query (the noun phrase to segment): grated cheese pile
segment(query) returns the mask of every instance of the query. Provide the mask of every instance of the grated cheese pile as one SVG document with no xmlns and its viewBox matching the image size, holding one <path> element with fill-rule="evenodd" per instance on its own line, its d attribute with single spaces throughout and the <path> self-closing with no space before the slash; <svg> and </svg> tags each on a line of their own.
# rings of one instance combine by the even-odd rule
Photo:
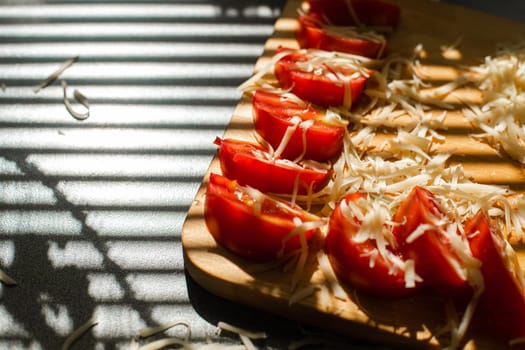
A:
<svg viewBox="0 0 525 350">
<path fill-rule="evenodd" d="M 495 58 L 487 58 L 484 65 L 474 68 L 449 82 L 436 86 L 424 80 L 418 72 L 420 65 L 418 58 L 423 50 L 422 45 L 414 49 L 414 56 L 408 58 L 392 56 L 383 60 L 359 59 L 339 53 L 310 50 L 299 50 L 314 57 L 300 67 L 306 71 L 321 71 L 321 67 L 345 66 L 345 60 L 354 67 L 361 64 L 360 72 L 366 72 L 371 79 L 365 92 L 367 103 L 354 106 L 347 104 L 330 108 L 330 112 L 348 119 L 351 123 L 346 135 L 343 153 L 333 166 L 333 179 L 322 191 L 304 196 L 293 195 L 294 201 L 318 208 L 322 216 L 329 217 L 339 200 L 348 193 L 365 192 L 369 198 L 358 206 L 354 203 L 342 203 L 348 219 L 358 217 L 362 223 L 361 228 L 354 239 L 361 241 L 372 239 L 377 242 L 377 251 L 369 255 L 371 267 L 379 253 L 392 263 L 392 269 L 404 270 L 406 286 L 412 286 L 422 278 L 416 274 L 413 260 L 402 261 L 386 248 L 393 243 L 389 234 L 389 218 L 415 186 L 425 187 L 433 193 L 446 215 L 446 220 L 419 227 L 407 238 L 412 240 L 430 230 L 438 229 L 440 233 L 447 236 L 458 259 L 450 262 L 476 292 L 465 310 L 455 311 L 449 321 L 450 342 L 446 349 L 458 349 L 467 330 L 484 286 L 479 261 L 472 256 L 466 237 L 456 234 L 462 231 L 462 223 L 483 208 L 508 236 L 513 233 L 521 242 L 525 227 L 525 198 L 501 186 L 473 183 L 460 164 L 450 163 L 451 154 L 439 153 L 439 145 L 446 141 L 439 131 L 446 128 L 444 121 L 448 111 L 456 108 L 457 101 L 449 102 L 447 98 L 461 88 L 472 84 L 485 93 L 485 103 L 481 106 L 456 98 L 464 107 L 464 115 L 485 133 L 477 136 L 498 147 L 520 162 L 525 164 L 525 50 L 507 51 Z M 296 302 L 317 292 L 321 293 L 321 300 L 327 300 L 327 293 L 331 293 L 341 299 L 345 298 L 324 254 L 320 252 L 317 260 L 329 286 L 307 285 L 292 295 L 291 302 Z M 271 63 L 240 87 L 247 92 L 262 88 L 280 91 L 267 76 L 276 62 L 290 52 L 277 54 Z M 411 121 L 391 132 L 396 136 L 384 137 L 385 126 L 396 125 L 396 118 L 408 117 Z M 506 242 L 508 261 L 516 263 L 515 251 Z M 284 138 L 279 148 L 285 148 L 289 138 Z M 294 276 L 301 272 L 302 266 L 297 266 Z M 298 99 L 286 91 L 287 98 Z M 441 114 L 431 113 L 442 109 Z M 308 247 L 303 247 L 302 256 Z"/>
<path fill-rule="evenodd" d="M 525 46 L 501 51 L 496 57 L 487 57 L 483 65 L 472 69 L 482 77 L 479 87 L 484 94 L 485 102 L 481 107 L 472 105 L 465 108 L 464 113 L 483 132 L 476 136 L 485 140 L 490 144 L 502 150 L 522 164 L 525 164 Z"/>
</svg>

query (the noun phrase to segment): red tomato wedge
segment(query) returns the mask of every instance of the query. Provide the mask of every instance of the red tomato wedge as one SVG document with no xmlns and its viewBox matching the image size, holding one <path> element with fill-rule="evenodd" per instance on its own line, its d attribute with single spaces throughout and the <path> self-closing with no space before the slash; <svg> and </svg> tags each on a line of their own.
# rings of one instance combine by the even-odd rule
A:
<svg viewBox="0 0 525 350">
<path fill-rule="evenodd" d="M 288 236 L 298 230 L 298 227 L 306 227 L 303 233 L 306 242 L 318 231 L 313 224 L 311 228 L 306 229 L 307 224 L 320 221 L 319 217 L 311 214 L 292 204 L 270 198 L 259 191 L 245 186 L 240 186 L 236 181 L 232 181 L 223 176 L 212 173 L 207 188 L 204 210 L 205 222 L 210 233 L 219 244 L 241 257 L 256 261 L 268 261 L 276 258 L 280 255 L 301 248 L 301 238 L 299 234 Z"/>
<path fill-rule="evenodd" d="M 279 158 L 273 159 L 268 151 L 261 146 L 241 140 L 216 138 L 215 142 L 219 147 L 218 153 L 222 171 L 225 176 L 236 181 L 242 185 L 248 185 L 265 193 L 288 194 L 306 194 L 310 192 L 317 192 L 327 185 L 331 177 L 332 169 L 325 164 L 309 161 L 297 163 Z"/>
<path fill-rule="evenodd" d="M 491 225 L 487 214 L 481 211 L 465 224 L 465 232 L 469 238 L 472 255 L 481 261 L 481 271 L 484 281 L 484 289 L 477 305 L 475 318 L 496 335 L 511 339 L 525 336 L 525 287 L 522 273 L 514 252 L 502 236 L 501 232 L 495 227 Z"/>
<path fill-rule="evenodd" d="M 398 243 L 398 249 L 406 259 L 414 259 L 416 274 L 422 278 L 424 284 L 433 288 L 438 292 L 446 295 L 455 294 L 468 290 L 466 271 L 461 271 L 463 263 L 454 251 L 449 238 L 443 231 L 448 221 L 439 207 L 433 194 L 429 191 L 421 187 L 415 187 L 412 191 L 403 201 L 394 216 L 393 221 L 398 224 L 393 227 L 393 233 Z"/>
<path fill-rule="evenodd" d="M 407 287 L 404 270 L 392 262 L 392 258 L 398 259 L 388 245 L 387 247 L 392 255 L 388 254 L 388 259 L 379 252 L 376 239 L 368 239 L 364 241 L 356 240 L 356 236 L 362 223 L 348 210 L 347 204 L 352 201 L 359 206 L 359 200 L 368 200 L 365 193 L 353 193 L 344 197 L 337 205 L 330 218 L 328 231 L 325 242 L 325 248 L 331 264 L 336 275 L 340 280 L 348 285 L 371 295 L 393 298 L 408 296 L 414 294 L 419 288 L 418 284 Z"/>
<path fill-rule="evenodd" d="M 387 42 L 383 35 L 372 32 L 361 31 L 357 29 L 350 29 L 346 27 L 332 26 L 324 23 L 311 16 L 301 15 L 298 18 L 299 24 L 299 28 L 296 33 L 296 37 L 300 47 L 330 51 L 335 51 L 347 53 L 373 58 L 379 58 L 384 56 L 387 51 Z"/>
<path fill-rule="evenodd" d="M 362 26 L 392 27 L 393 28 L 397 26 L 399 21 L 401 10 L 399 6 L 382 0 L 307 0 L 309 13 L 315 13 L 325 18 L 332 24 L 342 26 L 347 26 L 351 25 Z"/>
<path fill-rule="evenodd" d="M 277 61 L 274 67 L 274 72 L 282 88 L 290 91 L 302 99 L 324 107 L 337 106 L 342 106 L 349 109 L 361 96 L 368 77 L 366 72 L 350 59 L 334 61 L 328 52 L 321 51 L 325 57 L 303 50 L 295 51 L 289 50 L 290 54 L 286 55 Z M 288 50 L 281 49 L 277 51 L 282 53 Z"/>
<path fill-rule="evenodd" d="M 252 101 L 255 128 L 261 137 L 272 146 L 274 150 L 278 149 L 289 128 L 294 129 L 280 155 L 284 158 L 294 160 L 299 158 L 310 159 L 322 162 L 328 161 L 338 157 L 342 150 L 347 123 L 340 118 L 327 121 L 326 112 L 309 104 L 287 98 L 282 95 L 262 90 L 258 90 L 254 93 Z"/>
</svg>

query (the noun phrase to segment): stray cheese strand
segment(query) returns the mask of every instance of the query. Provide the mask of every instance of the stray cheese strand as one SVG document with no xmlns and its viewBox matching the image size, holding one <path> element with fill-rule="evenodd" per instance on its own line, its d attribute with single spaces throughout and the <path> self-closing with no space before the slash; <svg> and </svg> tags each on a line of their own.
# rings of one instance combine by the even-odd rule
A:
<svg viewBox="0 0 525 350">
<path fill-rule="evenodd" d="M 7 275 L 4 271 L 0 269 L 0 282 L 1 282 L 7 285 L 17 285 L 17 283 L 14 279 Z"/>
<path fill-rule="evenodd" d="M 142 329 L 139 333 L 139 337 L 144 338 L 146 338 L 165 331 L 176 326 L 181 325 L 185 326 L 188 329 L 187 334 L 185 338 L 186 341 L 190 339 L 191 337 L 191 330 L 190 326 L 187 322 L 183 321 L 176 321 L 174 322 L 169 323 L 155 327 L 150 327 Z"/>
<path fill-rule="evenodd" d="M 82 113 L 78 112 L 74 110 L 72 105 L 69 101 L 67 97 L 67 84 L 63 79 L 61 83 L 63 88 L 63 102 L 67 110 L 70 114 L 72 116 L 77 120 L 82 121 L 88 118 L 90 114 L 89 105 L 88 99 L 81 93 L 77 90 L 74 90 L 74 97 L 81 105 L 85 107 L 86 111 Z"/>
<path fill-rule="evenodd" d="M 218 325 L 219 329 L 229 331 L 238 334 L 245 347 L 246 350 L 257 350 L 251 339 L 262 339 L 266 338 L 266 334 L 263 332 L 252 332 L 229 324 L 224 322 L 219 322 Z"/>
<path fill-rule="evenodd" d="M 37 93 L 42 89 L 52 84 L 66 69 L 70 67 L 79 60 L 79 55 L 74 57 L 67 60 L 54 72 L 47 78 L 39 84 L 33 88 L 33 92 Z"/>
<path fill-rule="evenodd" d="M 95 319 L 90 319 L 82 325 L 71 333 L 71 334 L 66 340 L 62 346 L 61 350 L 69 350 L 71 346 L 76 340 L 90 329 L 96 325 L 97 323 Z"/>
</svg>

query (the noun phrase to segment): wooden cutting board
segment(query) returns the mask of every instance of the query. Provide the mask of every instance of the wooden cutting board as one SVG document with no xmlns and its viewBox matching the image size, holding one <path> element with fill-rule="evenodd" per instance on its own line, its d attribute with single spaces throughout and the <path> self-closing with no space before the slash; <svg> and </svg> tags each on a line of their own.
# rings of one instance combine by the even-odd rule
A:
<svg viewBox="0 0 525 350">
<path fill-rule="evenodd" d="M 331 296 L 326 300 L 320 291 L 298 302 L 290 304 L 292 272 L 285 272 L 282 268 L 262 269 L 260 265 L 247 262 L 232 255 L 216 244 L 206 228 L 203 215 L 205 189 L 211 172 L 220 173 L 218 159 L 214 158 L 204 178 L 201 186 L 189 210 L 182 232 L 182 240 L 186 261 L 186 268 L 195 281 L 216 295 L 272 313 L 346 335 L 404 348 L 436 348 L 436 340 L 427 341 L 443 325 L 444 319 L 441 301 L 429 298 L 418 298 L 400 301 L 387 301 L 350 292 L 346 301 Z M 423 62 L 439 80 L 453 79 L 460 65 L 482 63 L 485 56 L 492 55 L 499 45 L 516 43 L 525 32 L 525 24 L 511 21 L 452 5 L 424 0 L 396 0 L 402 9 L 400 25 L 388 42 L 391 50 L 408 56 L 417 44 L 423 44 L 428 56 Z M 506 185 L 518 192 L 525 192 L 525 168 L 499 154 L 490 147 L 469 137 L 470 127 L 460 112 L 448 114 L 446 122 L 451 131 L 444 131 L 447 139 L 443 147 L 453 152 L 455 161 L 462 163 L 473 179 L 480 182 Z M 298 47 L 293 35 L 297 27 L 296 10 L 300 5 L 300 0 L 289 0 L 276 24 L 274 33 L 268 40 L 263 54 L 255 66 L 256 71 L 268 62 L 278 46 Z M 244 96 L 238 103 L 224 136 L 254 140 L 250 97 Z M 324 277 L 313 258 L 307 263 L 309 274 L 300 283 L 298 289 L 317 284 L 324 284 Z M 476 333 L 474 338 L 465 345 L 464 349 L 504 349 L 505 345 L 496 343 Z M 442 47 L 454 44 L 459 41 L 461 60 L 451 61 L 442 57 Z M 516 246 L 520 260 L 525 260 L 525 251 L 520 246 Z"/>
</svg>

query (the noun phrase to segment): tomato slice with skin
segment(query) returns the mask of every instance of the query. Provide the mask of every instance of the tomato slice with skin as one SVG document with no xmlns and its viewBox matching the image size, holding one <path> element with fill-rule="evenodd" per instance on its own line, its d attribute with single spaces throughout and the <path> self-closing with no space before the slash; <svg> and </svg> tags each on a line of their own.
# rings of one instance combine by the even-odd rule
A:
<svg viewBox="0 0 525 350">
<path fill-rule="evenodd" d="M 298 220 L 304 223 L 319 221 L 318 217 L 305 211 L 298 207 L 286 202 L 278 201 L 256 190 L 241 186 L 237 182 L 211 172 L 206 194 L 204 208 L 204 216 L 207 227 L 216 242 L 240 257 L 255 261 L 268 261 L 276 258 L 280 255 L 301 248 L 301 240 L 299 234 L 287 239 L 286 238 L 291 232 L 296 229 Z M 305 240 L 308 240 L 319 231 L 315 228 L 304 231 Z"/>
<path fill-rule="evenodd" d="M 419 284 L 409 288 L 406 284 L 404 270 L 392 268 L 392 262 L 386 259 L 382 254 L 378 254 L 376 242 L 371 239 L 358 243 L 354 238 L 361 224 L 355 218 L 349 219 L 344 213 L 341 206 L 343 202 L 357 202 L 368 197 L 365 193 L 352 193 L 344 197 L 337 205 L 330 218 L 328 231 L 325 242 L 325 249 L 336 276 L 347 285 L 371 295 L 390 298 L 406 297 L 415 294 L 420 288 Z"/>
<path fill-rule="evenodd" d="M 368 77 L 358 72 L 348 64 L 347 67 L 330 67 L 326 64 L 322 64 L 314 69 L 309 63 L 316 57 L 308 52 L 289 50 L 290 54 L 284 56 L 275 63 L 274 72 L 282 88 L 290 91 L 299 97 L 305 100 L 323 107 L 338 106 L 349 108 L 359 100 L 363 92 Z M 277 52 L 282 52 L 289 49 L 281 48 Z"/>
<path fill-rule="evenodd" d="M 242 185 L 248 185 L 265 193 L 286 194 L 293 194 L 296 189 L 296 194 L 306 194 L 310 192 L 318 192 L 331 180 L 332 170 L 328 165 L 315 162 L 306 162 L 294 163 L 290 161 L 281 159 L 272 159 L 266 149 L 259 145 L 237 139 L 223 139 L 217 138 L 214 143 L 220 147 L 218 153 L 222 172 L 227 177 L 237 181 Z M 307 165 L 316 165 L 316 167 Z"/>
<path fill-rule="evenodd" d="M 344 27 L 329 27 L 321 22 L 309 16 L 301 15 L 298 17 L 299 27 L 296 33 L 297 40 L 301 48 L 309 48 L 330 51 L 336 51 L 373 58 L 379 58 L 384 56 L 387 51 L 386 39 L 382 36 L 378 38 L 379 34 L 375 34 L 374 40 L 363 35 L 353 33 L 351 34 L 345 33 Z"/>
<path fill-rule="evenodd" d="M 347 124 L 341 120 L 338 124 L 327 122 L 324 118 L 326 112 L 306 103 L 302 104 L 296 101 L 282 97 L 282 95 L 262 90 L 258 90 L 254 93 L 252 101 L 255 128 L 259 135 L 275 149 L 279 147 L 288 129 L 294 127 L 297 121 L 293 121 L 293 118 L 300 118 L 301 123 L 307 121 L 314 122 L 305 128 L 298 124 L 280 156 L 284 158 L 293 160 L 301 157 L 321 162 L 325 162 L 337 158 L 342 151 Z"/>
<path fill-rule="evenodd" d="M 330 23 L 341 26 L 360 25 L 383 27 L 390 27 L 394 28 L 398 25 L 401 12 L 400 7 L 395 4 L 380 0 L 309 0 L 307 3 L 309 7 L 309 12 L 315 13 L 327 19 Z M 356 23 L 351 11 L 352 7 L 356 16 L 360 23 Z"/>
<path fill-rule="evenodd" d="M 511 339 L 525 336 L 525 287 L 521 271 L 513 250 L 504 239 L 500 231 L 490 223 L 488 216 L 485 212 L 481 211 L 465 224 L 465 232 L 469 238 L 470 248 L 473 256 L 481 261 L 480 269 L 484 280 L 484 288 L 476 308 L 475 319 L 493 334 Z"/>
<path fill-rule="evenodd" d="M 463 266 L 458 255 L 454 253 L 449 238 L 440 229 L 441 225 L 436 223 L 437 220 L 443 220 L 445 216 L 439 207 L 433 194 L 424 188 L 416 186 L 412 191 L 403 201 L 393 217 L 393 222 L 398 224 L 393 227 L 393 233 L 398 243 L 398 249 L 405 258 L 414 260 L 416 274 L 422 278 L 424 284 L 432 288 L 439 294 L 450 296 L 463 295 L 470 290 L 466 276 L 458 272 L 456 266 Z M 412 236 L 418 228 L 421 229 L 428 225 L 422 234 Z"/>
</svg>

